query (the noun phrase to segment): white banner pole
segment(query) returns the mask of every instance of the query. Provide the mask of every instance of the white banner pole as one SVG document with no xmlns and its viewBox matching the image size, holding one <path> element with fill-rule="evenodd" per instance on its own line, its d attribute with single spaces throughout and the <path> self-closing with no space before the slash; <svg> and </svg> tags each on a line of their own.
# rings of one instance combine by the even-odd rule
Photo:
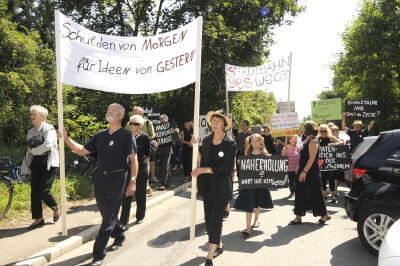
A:
<svg viewBox="0 0 400 266">
<path fill-rule="evenodd" d="M 196 61 L 196 77 L 195 88 L 194 111 L 193 132 L 193 136 L 197 139 L 199 135 L 199 122 L 200 100 L 200 92 L 201 70 L 201 62 L 202 40 L 202 31 L 203 19 L 204 18 L 200 17 L 198 25 L 197 34 Z M 195 238 L 196 209 L 197 181 L 197 177 L 192 177 L 191 196 L 191 204 L 190 227 L 190 240 L 194 240 Z M 195 169 L 197 165 L 198 149 L 198 142 L 193 145 L 192 169 Z"/>
<path fill-rule="evenodd" d="M 63 120 L 63 90 L 62 86 L 61 63 L 61 51 L 59 31 L 60 27 L 59 22 L 59 10 L 55 10 L 55 26 L 56 48 L 56 55 L 57 77 L 57 97 L 58 119 L 58 126 L 60 131 L 62 132 L 64 127 Z M 62 237 L 67 235 L 66 207 L 65 170 L 65 158 L 64 141 L 64 137 L 59 141 L 60 173 L 60 184 L 61 200 L 60 204 L 61 208 L 61 225 Z"/>
<path fill-rule="evenodd" d="M 229 102 L 228 91 L 226 87 L 226 112 L 227 116 L 230 112 L 228 111 L 230 111 L 229 108 Z"/>
<path fill-rule="evenodd" d="M 290 96 L 291 84 L 291 80 L 292 64 L 292 52 L 290 52 L 289 63 L 290 63 L 289 68 L 288 86 L 288 101 L 287 99 L 288 103 L 290 100 Z"/>
</svg>

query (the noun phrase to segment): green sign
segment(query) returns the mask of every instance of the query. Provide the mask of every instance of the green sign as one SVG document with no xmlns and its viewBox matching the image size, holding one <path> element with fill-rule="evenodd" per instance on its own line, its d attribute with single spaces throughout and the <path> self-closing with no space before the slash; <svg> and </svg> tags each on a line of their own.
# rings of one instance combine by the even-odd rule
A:
<svg viewBox="0 0 400 266">
<path fill-rule="evenodd" d="M 316 121 L 338 120 L 342 120 L 342 109 L 341 98 L 337 98 L 333 99 L 327 99 L 315 101 L 312 101 L 311 105 L 311 109 L 312 119 Z"/>
</svg>

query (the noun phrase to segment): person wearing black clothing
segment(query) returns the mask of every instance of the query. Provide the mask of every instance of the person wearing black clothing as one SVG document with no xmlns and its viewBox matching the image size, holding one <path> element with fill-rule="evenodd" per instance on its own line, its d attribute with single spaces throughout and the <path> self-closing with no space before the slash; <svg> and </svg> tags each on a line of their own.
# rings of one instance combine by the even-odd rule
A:
<svg viewBox="0 0 400 266">
<path fill-rule="evenodd" d="M 192 177 L 198 177 L 198 194 L 203 197 L 204 209 L 207 233 L 209 239 L 208 254 L 206 258 L 206 265 L 213 265 L 212 259 L 222 253 L 223 249 L 221 240 L 222 226 L 224 211 L 228 201 L 232 199 L 232 190 L 231 177 L 233 173 L 233 168 L 236 152 L 236 142 L 225 132 L 230 129 L 232 125 L 231 119 L 219 112 L 210 111 L 207 115 L 207 120 L 212 130 L 212 134 L 203 139 L 200 166 L 192 171 Z"/>
<path fill-rule="evenodd" d="M 132 133 L 136 140 L 137 149 L 138 167 L 138 173 L 137 178 L 135 195 L 136 203 L 136 224 L 141 224 L 145 216 L 146 206 L 146 192 L 147 182 L 149 175 L 150 140 L 149 136 L 143 132 L 141 130 L 145 122 L 141 116 L 137 115 L 133 115 L 130 119 L 129 123 Z M 128 226 L 131 206 L 133 196 L 124 197 L 122 203 L 122 207 L 120 219 L 120 223 L 125 231 L 128 230 Z M 129 179 L 126 185 L 127 187 L 129 184 Z"/>
<path fill-rule="evenodd" d="M 185 123 L 184 121 L 184 126 L 181 138 L 181 142 L 183 145 L 182 158 L 183 156 L 183 168 L 184 174 L 187 179 L 191 179 L 192 163 L 192 159 L 193 149 L 191 141 L 193 134 L 193 122 L 191 121 L 186 121 Z"/>
<path fill-rule="evenodd" d="M 355 120 L 353 123 L 353 129 L 350 129 L 346 127 L 346 114 L 347 113 L 343 112 L 342 117 L 342 128 L 345 132 L 350 138 L 350 152 L 353 152 L 356 147 L 362 142 L 364 138 L 368 136 L 369 133 L 372 129 L 375 124 L 375 120 L 372 120 L 369 124 L 367 128 L 363 129 L 362 128 L 363 125 L 361 120 Z M 379 111 L 378 114 L 379 116 Z"/>
<path fill-rule="evenodd" d="M 299 168 L 297 173 L 295 203 L 294 214 L 297 216 L 288 225 L 302 224 L 302 216 L 305 216 L 307 210 L 311 209 L 314 216 L 322 216 L 318 221 L 319 224 L 323 224 L 332 218 L 327 213 L 325 202 L 322 193 L 321 189 L 320 174 L 318 162 L 318 154 L 319 146 L 316 137 L 318 130 L 316 124 L 312 121 L 307 121 L 304 125 L 304 135 L 307 137 L 300 152 L 300 157 Z"/>
<path fill-rule="evenodd" d="M 102 217 L 102 221 L 100 229 L 95 241 L 93 249 L 93 260 L 89 265 L 95 266 L 101 265 L 106 253 L 106 246 L 110 237 L 115 238 L 114 242 L 111 247 L 112 251 L 120 248 L 125 240 L 124 231 L 118 219 L 118 214 L 121 204 L 123 195 L 128 196 L 132 196 L 136 189 L 136 179 L 138 167 L 137 156 L 137 149 L 135 139 L 130 131 L 120 126 L 125 113 L 125 109 L 121 105 L 114 103 L 109 106 L 106 115 L 106 119 L 109 124 L 109 128 L 96 133 L 85 146 L 80 145 L 70 138 L 64 129 L 64 138 L 65 142 L 74 153 L 83 156 L 93 153 L 97 153 L 97 161 L 99 169 L 96 174 L 94 189 L 96 202 Z M 128 187 L 126 187 L 126 181 L 128 169 L 128 157 L 130 161 L 130 181 Z M 63 136 L 59 132 L 59 137 Z"/>
<path fill-rule="evenodd" d="M 263 127 L 264 131 L 262 134 L 262 136 L 264 140 L 264 145 L 266 148 L 269 154 L 273 155 L 277 154 L 276 153 L 274 142 L 274 139 L 271 134 L 270 131 L 270 126 L 267 124 L 266 123 Z"/>
</svg>

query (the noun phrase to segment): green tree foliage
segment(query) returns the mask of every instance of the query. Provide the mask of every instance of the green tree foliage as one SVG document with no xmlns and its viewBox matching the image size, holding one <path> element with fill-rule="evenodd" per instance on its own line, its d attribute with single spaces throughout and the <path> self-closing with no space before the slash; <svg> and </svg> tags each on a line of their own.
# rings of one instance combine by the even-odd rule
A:
<svg viewBox="0 0 400 266">
<path fill-rule="evenodd" d="M 261 125 L 270 122 L 270 115 L 275 113 L 277 107 L 277 103 L 273 94 L 260 91 L 254 91 L 252 92 L 238 92 L 234 94 L 231 105 L 232 109 L 231 111 L 235 119 L 235 123 L 234 123 L 237 128 L 241 128 L 241 121 L 248 120 L 252 125 L 257 124 Z"/>
<path fill-rule="evenodd" d="M 400 42 L 400 0 L 365 0 L 362 5 L 359 15 L 347 29 L 343 36 L 344 46 L 344 53 L 340 54 L 338 62 L 333 67 L 334 74 L 333 83 L 333 90 L 321 92 L 320 98 L 333 98 L 340 97 L 344 99 L 373 99 L 379 101 L 382 113 L 380 119 L 378 120 L 380 129 L 391 129 L 400 127 L 400 78 L 399 74 L 400 64 L 399 44 Z"/>
</svg>

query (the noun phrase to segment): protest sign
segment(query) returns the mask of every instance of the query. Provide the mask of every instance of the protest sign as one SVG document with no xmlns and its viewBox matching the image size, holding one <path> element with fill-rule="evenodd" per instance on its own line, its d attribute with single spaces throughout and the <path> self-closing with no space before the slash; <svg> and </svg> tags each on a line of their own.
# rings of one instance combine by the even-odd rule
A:
<svg viewBox="0 0 400 266">
<path fill-rule="evenodd" d="M 154 127 L 156 139 L 159 144 L 159 145 L 171 143 L 175 140 L 174 139 L 173 134 L 175 133 L 174 128 L 175 128 L 170 122 L 167 122 L 163 123 L 155 124 Z"/>
<path fill-rule="evenodd" d="M 349 149 L 347 145 L 339 145 L 337 146 L 320 146 L 319 153 L 318 162 L 321 171 L 327 171 L 344 170 L 350 168 L 350 154 Z"/>
<path fill-rule="evenodd" d="M 289 78 L 290 66 L 290 55 L 277 58 L 269 59 L 265 64 L 254 67 L 243 67 L 226 64 L 225 63 L 226 86 L 226 91 L 253 91 L 257 90 L 270 91 L 282 88 L 283 85 L 286 88 Z"/>
<path fill-rule="evenodd" d="M 295 103 L 294 101 L 291 101 L 287 102 L 278 102 L 278 112 L 280 113 L 284 113 L 295 112 Z"/>
<path fill-rule="evenodd" d="M 295 111 L 290 113 L 274 114 L 271 117 L 271 133 L 273 137 L 286 136 L 296 135 L 300 134 L 299 123 L 298 115 Z"/>
<path fill-rule="evenodd" d="M 143 116 L 147 119 L 151 121 L 158 120 L 161 115 L 161 112 L 159 108 L 154 106 L 146 106 L 143 108 L 144 114 Z"/>
<path fill-rule="evenodd" d="M 240 170 L 238 178 L 239 180 L 239 187 L 242 189 L 252 189 L 275 188 L 279 188 L 288 187 L 288 161 L 287 157 L 279 156 L 266 157 L 261 155 L 256 156 L 252 155 L 250 156 L 239 156 L 240 165 L 239 163 Z"/>
<path fill-rule="evenodd" d="M 374 100 L 350 100 L 346 101 L 346 117 L 351 117 L 357 119 L 375 119 L 378 115 L 379 108 L 378 101 Z"/>
<path fill-rule="evenodd" d="M 59 12 L 56 12 L 58 23 L 55 32 L 59 41 L 57 48 L 60 57 L 58 63 L 60 68 L 61 82 L 80 87 L 105 91 L 132 94 L 140 94 L 167 91 L 183 87 L 196 81 L 196 68 L 197 46 L 197 39 L 199 18 L 179 29 L 153 36 L 139 37 L 125 37 L 100 34 L 92 31 L 76 23 Z"/>
<path fill-rule="evenodd" d="M 312 119 L 315 121 L 340 120 L 342 119 L 342 111 L 341 100 L 340 98 L 337 98 L 333 99 L 326 99 L 322 100 L 312 101 L 311 106 Z"/>
</svg>

